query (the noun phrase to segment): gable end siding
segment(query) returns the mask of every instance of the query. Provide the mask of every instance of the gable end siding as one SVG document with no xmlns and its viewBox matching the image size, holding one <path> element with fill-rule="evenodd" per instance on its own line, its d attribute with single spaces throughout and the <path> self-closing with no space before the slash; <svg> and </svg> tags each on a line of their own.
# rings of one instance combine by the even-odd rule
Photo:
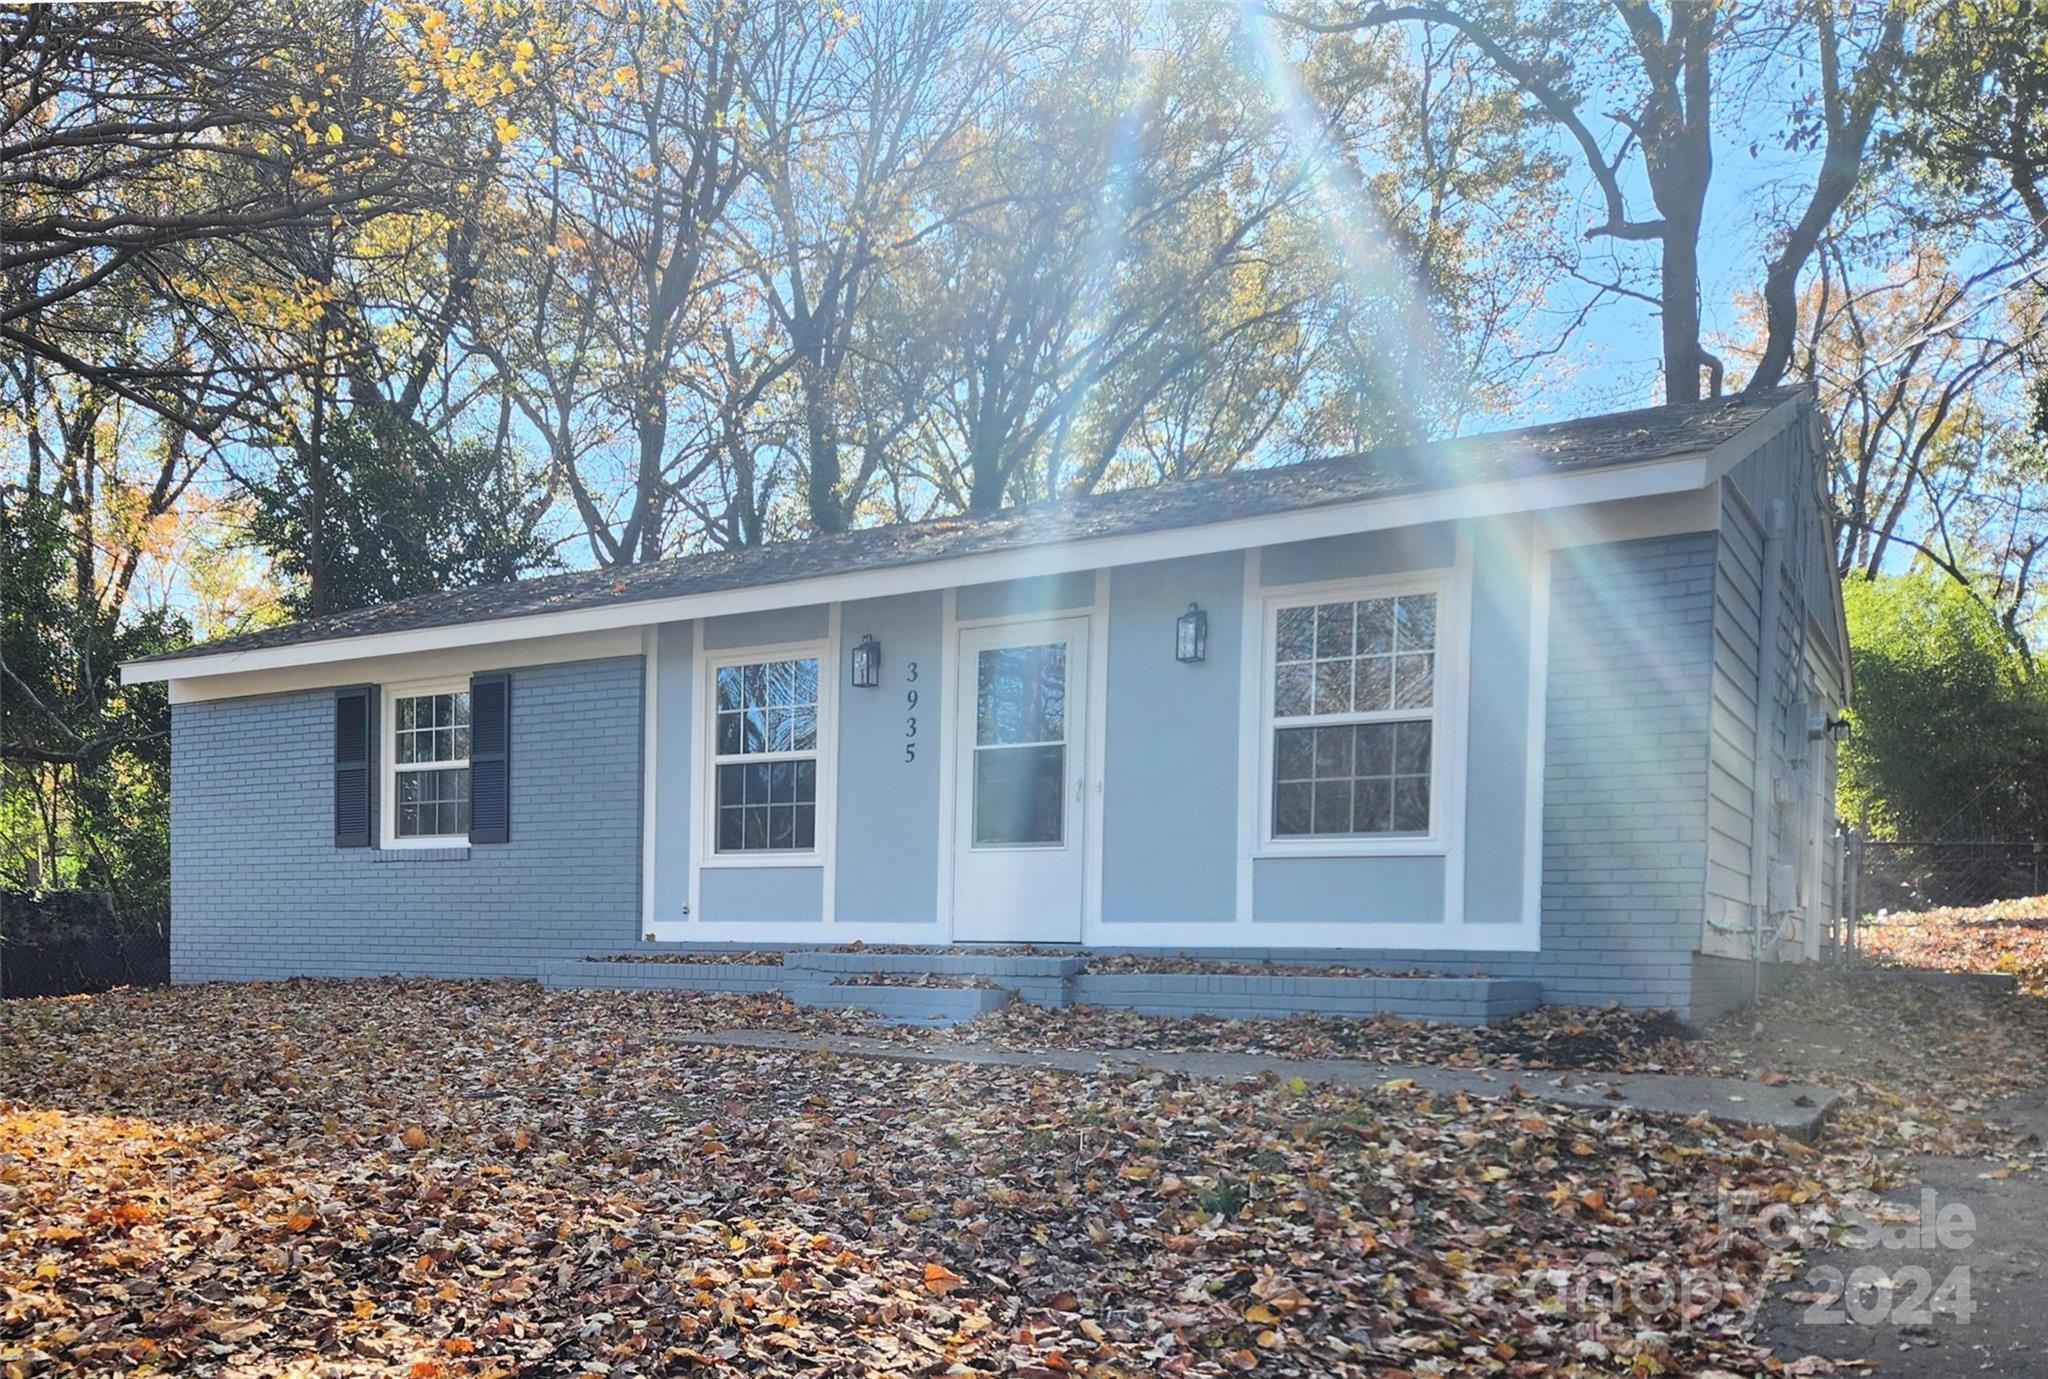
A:
<svg viewBox="0 0 2048 1379">
<path fill-rule="evenodd" d="M 541 959 L 621 950 L 639 937 L 641 665 L 638 657 L 515 669 L 512 731 L 521 759 L 511 779 L 516 830 L 505 845 L 407 850 L 335 848 L 332 829 L 333 691 L 320 690 L 179 704 L 172 708 L 172 974 L 174 982 L 394 974 L 534 976 Z"/>
<path fill-rule="evenodd" d="M 1710 759 L 1710 846 L 1704 950 L 1746 963 L 1750 952 L 1755 872 L 1777 863 L 1811 866 L 1805 843 L 1814 790 L 1820 792 L 1822 809 L 1831 811 L 1835 762 L 1831 743 L 1811 751 L 1803 713 L 1839 707 L 1835 573 L 1819 487 L 1818 458 L 1810 428 L 1794 425 L 1770 439 L 1722 480 L 1714 639 L 1714 727 Z M 1755 746 L 1766 593 L 1778 600 L 1776 675 L 1764 703 L 1768 786 L 1756 799 Z M 1772 576 L 1762 570 L 1765 526 L 1775 502 L 1785 505 L 1783 567 Z M 1833 877 L 1824 857 L 1819 875 L 1805 878 L 1824 908 L 1833 902 Z M 1752 826 L 1757 810 L 1765 812 L 1766 856 L 1752 858 Z"/>
<path fill-rule="evenodd" d="M 1761 636 L 1763 532 L 1756 517 L 1725 487 L 1721 499 L 1722 529 L 1717 551 L 1712 684 L 1712 729 L 1709 758 L 1709 840 L 1706 885 L 1707 922 L 1710 927 L 1747 926 L 1752 882 L 1753 772 Z"/>
</svg>

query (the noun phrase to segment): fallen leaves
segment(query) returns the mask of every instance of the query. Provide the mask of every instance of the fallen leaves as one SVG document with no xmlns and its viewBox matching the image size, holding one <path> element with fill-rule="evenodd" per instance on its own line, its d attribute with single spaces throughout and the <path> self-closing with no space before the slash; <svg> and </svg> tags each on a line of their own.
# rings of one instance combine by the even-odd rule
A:
<svg viewBox="0 0 2048 1379">
<path fill-rule="evenodd" d="M 967 1280 L 939 1263 L 926 1263 L 923 1270 L 923 1285 L 926 1291 L 942 1297 L 964 1284 Z"/>
<path fill-rule="evenodd" d="M 1791 1263 L 1776 1247 L 1720 1240 L 1715 1212 L 1729 1198 L 1821 1208 L 1868 1185 L 1867 1164 L 1926 1134 L 1957 1135 L 1986 1086 L 1958 1076 L 1969 1059 L 2004 1078 L 2025 1041 L 1985 1009 L 1871 1003 L 1824 985 L 1787 998 L 1805 1033 L 1824 1014 L 1844 1044 L 1917 1038 L 1945 1092 L 1844 1064 L 1895 1102 L 1858 1125 L 1845 1155 L 1612 1108 L 1570 1111 L 1518 1097 L 1433 1097 L 1399 1085 L 1362 1092 L 1277 1082 L 903 1064 L 677 1045 L 667 1034 L 736 1023 L 805 1028 L 810 1016 L 769 998 L 556 992 L 510 983 L 370 982 L 191 988 L 0 1005 L 0 1363 L 28 1371 L 427 1374 L 443 1379 L 524 1374 L 979 1375 L 1638 1375 L 1766 1368 L 1744 1330 L 1752 1303 Z M 1514 1068 L 1570 1048 L 1812 1075 L 1798 1040 L 1757 1035 L 1709 1046 L 1675 1039 L 1640 1016 L 1560 1011 L 1504 1031 L 1439 1033 L 1389 1022 L 1111 1022 L 1138 1039 L 1305 1040 L 1364 1056 L 1427 1046 Z M 1689 1316 L 1648 1317 L 1628 1306 L 1630 1280 L 1686 1269 L 1709 1269 L 1727 1288 Z M 1041 1016 L 993 1027 L 1015 1038 Z"/>
<path fill-rule="evenodd" d="M 1882 915 L 1859 926 L 1858 943 L 1865 957 L 1880 966 L 1918 968 L 1955 972 L 2000 973 L 2015 976 L 2021 991 L 2031 996 L 2048 996 L 2048 895 L 1994 902 L 1980 907 L 1939 909 L 1910 914 Z"/>
</svg>

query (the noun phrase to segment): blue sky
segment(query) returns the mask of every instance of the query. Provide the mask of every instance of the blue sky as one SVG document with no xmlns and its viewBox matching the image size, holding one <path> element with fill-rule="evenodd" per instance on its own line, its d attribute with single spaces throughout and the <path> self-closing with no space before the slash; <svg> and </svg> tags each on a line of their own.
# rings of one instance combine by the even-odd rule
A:
<svg viewBox="0 0 2048 1379">
<path fill-rule="evenodd" d="M 1705 343 L 1729 364 L 1729 387 L 1736 386 L 1740 365 L 1716 344 L 1731 337 L 1748 337 L 1742 326 L 1741 296 L 1761 289 L 1769 233 L 1795 217 L 1811 187 L 1817 158 L 1775 152 L 1764 146 L 1752 157 L 1746 136 L 1738 132 L 1718 139 L 1700 243 L 1702 335 Z M 1660 321 L 1649 304 L 1617 295 L 1599 305 L 1561 359 L 1560 378 L 1535 392 L 1516 422 L 1538 422 L 1662 401 Z M 1656 242 L 1589 244 L 1589 254 L 1653 272 L 1659 251 Z M 1552 309 L 1575 308 L 1591 290 L 1567 278 Z M 1631 187 L 1632 213 L 1647 218 L 1655 213 L 1645 188 Z M 1582 204 L 1581 225 L 1591 225 L 1605 216 L 1590 198 Z"/>
</svg>

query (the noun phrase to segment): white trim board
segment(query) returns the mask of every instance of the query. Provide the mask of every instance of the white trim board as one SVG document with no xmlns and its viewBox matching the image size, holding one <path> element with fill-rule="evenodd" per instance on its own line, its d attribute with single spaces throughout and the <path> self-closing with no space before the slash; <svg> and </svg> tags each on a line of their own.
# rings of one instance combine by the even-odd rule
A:
<svg viewBox="0 0 2048 1379">
<path fill-rule="evenodd" d="M 642 852 L 641 883 L 641 930 L 643 937 L 653 938 L 657 931 L 656 901 L 659 782 L 658 728 L 659 724 L 659 659 L 661 630 L 657 625 L 643 629 L 641 639 L 643 662 L 643 715 L 641 764 L 642 802 L 640 822 Z"/>
<path fill-rule="evenodd" d="M 1101 924 L 1105 864 L 1104 831 L 1109 703 L 1108 686 L 1109 659 L 1111 654 L 1110 625 L 1111 576 L 1109 570 L 1097 568 L 1094 580 L 1094 603 L 1090 619 L 1086 693 L 1084 789 L 1088 807 L 1084 816 L 1082 929 L 1085 934 L 1090 926 Z"/>
<path fill-rule="evenodd" d="M 1084 926 L 1082 946 L 1180 949 L 1343 949 L 1365 953 L 1387 949 L 1441 954 L 1448 959 L 1475 952 L 1526 953 L 1535 951 L 1518 923 L 1449 925 L 1432 923 L 1312 922 L 1242 924 L 1221 922 L 1122 922 Z M 686 926 L 671 925 L 661 938 L 671 941 L 752 945 L 827 943 L 946 945 L 953 943 L 948 925 L 916 922 L 838 922 L 709 920 Z M 976 945 L 963 943 L 958 951 L 971 956 Z"/>
<path fill-rule="evenodd" d="M 942 591 L 939 668 L 939 708 L 932 718 L 935 724 L 939 845 L 937 859 L 936 915 L 939 941 L 950 942 L 954 913 L 954 868 L 956 785 L 954 774 L 958 760 L 953 735 L 957 710 L 953 702 L 957 689 L 957 644 L 961 624 L 957 616 L 956 589 L 949 587 Z"/>
<path fill-rule="evenodd" d="M 174 680 L 358 661 L 368 657 L 443 651 L 573 632 L 631 628 L 650 623 L 864 599 L 1032 576 L 1090 570 L 1450 520 L 1606 502 L 1703 489 L 1715 476 L 1712 465 L 1754 447 L 1753 433 L 1773 434 L 1786 423 L 1772 418 L 1799 405 L 1790 401 L 1714 451 L 1580 472 L 1434 490 L 1141 533 L 1026 546 L 881 568 L 845 571 L 793 581 L 336 639 L 123 665 L 124 684 Z"/>
<path fill-rule="evenodd" d="M 1523 891 L 1523 928 L 1533 938 L 1532 947 L 1540 947 L 1542 900 L 1544 800 L 1547 756 L 1547 709 L 1551 627 L 1551 597 L 1554 557 L 1540 533 L 1533 533 L 1528 549 L 1530 589 L 1527 714 L 1525 733 L 1526 773 L 1524 786 Z"/>
<path fill-rule="evenodd" d="M 705 656 L 704 621 L 698 618 L 690 623 L 691 647 L 689 669 L 690 702 L 687 708 L 689 740 L 689 754 L 684 768 L 691 774 L 686 796 L 692 810 L 699 808 L 697 775 L 706 759 L 706 748 L 709 742 L 708 715 L 704 713 L 702 664 Z M 686 831 L 686 877 L 687 897 L 685 911 L 680 920 L 663 920 L 654 931 L 662 938 L 687 936 L 701 921 L 701 863 L 703 858 L 701 820 L 692 818 Z"/>
<path fill-rule="evenodd" d="M 1247 705 L 1256 706 L 1262 701 L 1265 670 L 1262 552 L 1257 547 L 1245 552 L 1240 611 L 1240 671 L 1238 691 L 1239 730 L 1237 783 L 1239 804 L 1234 921 L 1242 926 L 1254 923 L 1254 875 L 1263 808 L 1260 800 L 1265 784 L 1260 778 L 1260 764 L 1264 755 L 1260 739 L 1263 732 L 1255 706 L 1247 728 Z"/>
</svg>

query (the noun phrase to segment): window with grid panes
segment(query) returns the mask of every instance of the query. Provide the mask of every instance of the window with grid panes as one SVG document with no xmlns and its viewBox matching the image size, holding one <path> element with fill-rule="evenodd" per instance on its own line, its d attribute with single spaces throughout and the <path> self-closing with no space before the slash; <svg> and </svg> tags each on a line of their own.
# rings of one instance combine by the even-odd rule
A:
<svg viewBox="0 0 2048 1379">
<path fill-rule="evenodd" d="M 462 691 L 399 696 L 394 700 L 393 749 L 395 800 L 394 832 L 398 838 L 466 837 L 470 826 L 470 694 Z"/>
<path fill-rule="evenodd" d="M 1286 606 L 1274 610 L 1272 710 L 1272 834 L 1275 839 L 1423 835 L 1430 831 L 1432 758 L 1436 734 L 1438 597 L 1424 592 Z"/>
<path fill-rule="evenodd" d="M 816 845 L 819 697 L 819 662 L 815 656 L 720 666 L 716 670 L 713 736 L 715 851 L 728 854 L 814 851 Z"/>
</svg>

